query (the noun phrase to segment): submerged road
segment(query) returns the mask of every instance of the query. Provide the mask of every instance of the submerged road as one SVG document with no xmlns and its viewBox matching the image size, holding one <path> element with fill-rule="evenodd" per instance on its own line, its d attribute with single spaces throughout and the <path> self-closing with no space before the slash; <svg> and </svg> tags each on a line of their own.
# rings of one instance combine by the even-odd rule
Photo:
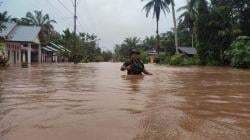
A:
<svg viewBox="0 0 250 140">
<path fill-rule="evenodd" d="M 68 64 L 50 64 L 34 65 L 27 69 L 22 69 L 18 67 L 11 67 L 6 70 L 0 70 L 0 140 L 250 140 L 250 71 L 216 67 L 194 67 L 186 68 L 170 67 L 154 65 L 146 65 L 147 69 L 155 75 L 151 76 L 127 77 L 124 72 L 119 72 L 120 63 L 91 63 L 78 65 Z"/>
</svg>

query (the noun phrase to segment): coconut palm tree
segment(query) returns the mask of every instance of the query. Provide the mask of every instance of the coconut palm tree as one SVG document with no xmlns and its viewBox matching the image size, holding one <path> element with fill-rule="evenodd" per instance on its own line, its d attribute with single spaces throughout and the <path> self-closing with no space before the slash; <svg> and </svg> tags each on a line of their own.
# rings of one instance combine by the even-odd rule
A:
<svg viewBox="0 0 250 140">
<path fill-rule="evenodd" d="M 155 36 L 150 36 L 148 37 L 147 37 L 142 41 L 142 45 L 143 49 L 148 51 L 148 50 L 152 49 L 152 47 L 156 44 L 156 40 Z"/>
<path fill-rule="evenodd" d="M 146 17 L 148 17 L 151 10 L 153 9 L 153 18 L 156 17 L 156 21 L 157 27 L 156 26 L 157 42 L 157 49 L 159 55 L 160 47 L 159 30 L 159 23 L 161 12 L 161 11 L 165 14 L 167 13 L 165 12 L 170 12 L 168 5 L 169 4 L 165 1 L 167 0 L 141 0 L 144 1 L 148 1 L 144 7 L 143 6 L 143 10 L 147 11 L 146 12 Z"/>
<path fill-rule="evenodd" d="M 0 21 L 0 32 L 6 28 L 6 25 L 5 27 L 2 21 Z"/>
<path fill-rule="evenodd" d="M 180 53 L 179 52 L 178 46 L 179 48 L 178 39 L 178 35 L 177 26 L 177 22 L 175 12 L 175 5 L 174 0 L 165 0 L 165 2 L 169 5 L 171 5 L 172 9 L 172 13 L 174 26 L 175 38 L 175 42 L 176 54 Z"/>
<path fill-rule="evenodd" d="M 43 29 L 41 30 L 42 36 L 42 41 L 43 45 L 46 45 L 48 42 L 50 33 L 54 30 L 54 28 L 52 24 L 57 22 L 56 21 L 49 18 L 51 17 L 47 14 L 44 15 L 42 12 L 43 11 L 34 11 L 34 13 L 28 12 L 26 15 L 26 17 L 21 19 L 21 22 L 26 24 L 29 25 L 35 26 L 39 26 Z"/>
<path fill-rule="evenodd" d="M 4 13 L 0 13 L 0 21 L 3 22 L 7 22 L 11 21 L 12 17 L 11 19 L 11 16 L 9 16 L 7 11 L 2 12 Z"/>
<path fill-rule="evenodd" d="M 23 19 L 27 19 L 25 20 L 29 21 L 30 24 L 36 26 L 41 26 L 41 27 L 46 29 L 48 31 L 52 31 L 54 28 L 52 24 L 57 22 L 55 20 L 51 20 L 49 15 L 47 14 L 43 15 L 42 11 L 34 11 L 34 13 L 29 12 L 26 14 L 26 18 Z"/>
<path fill-rule="evenodd" d="M 177 10 L 178 12 L 183 11 L 183 12 L 179 17 L 179 19 L 183 19 L 183 21 L 186 27 L 189 28 L 190 31 L 192 35 L 192 47 L 194 47 L 194 40 L 195 26 L 195 22 L 197 18 L 198 13 L 197 10 L 197 0 L 188 0 L 186 5 L 182 7 L 181 7 Z"/>
<path fill-rule="evenodd" d="M 129 37 L 131 38 L 126 38 L 124 41 L 124 46 L 125 44 L 128 48 L 133 49 L 134 48 L 139 49 L 140 45 L 139 44 L 141 40 L 139 39 L 141 38 L 133 37 Z"/>
<path fill-rule="evenodd" d="M 13 20 L 14 19 L 10 17 L 12 16 L 9 16 L 7 11 L 2 12 L 4 13 L 0 13 L 0 31 L 1 31 L 7 27 L 4 26 L 4 22 L 12 22 Z"/>
</svg>

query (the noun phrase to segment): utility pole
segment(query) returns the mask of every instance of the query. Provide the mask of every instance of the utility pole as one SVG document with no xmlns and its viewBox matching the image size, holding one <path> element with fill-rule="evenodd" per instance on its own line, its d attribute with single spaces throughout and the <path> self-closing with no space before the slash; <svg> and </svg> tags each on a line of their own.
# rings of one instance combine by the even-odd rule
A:
<svg viewBox="0 0 250 140">
<path fill-rule="evenodd" d="M 76 0 L 74 0 L 74 47 L 73 45 L 74 49 L 73 47 L 74 53 L 76 53 L 77 49 L 76 48 L 76 43 L 77 39 L 76 32 L 76 25 L 77 15 L 76 10 L 77 12 L 76 7 L 77 9 L 77 4 Z M 76 63 L 77 65 L 78 61 L 77 58 L 78 60 L 78 55 L 76 54 L 73 54 L 73 59 L 75 65 Z"/>
<path fill-rule="evenodd" d="M 76 38 L 76 25 L 77 15 L 76 10 L 77 12 L 77 4 L 76 0 L 74 0 L 74 34 Z"/>
</svg>

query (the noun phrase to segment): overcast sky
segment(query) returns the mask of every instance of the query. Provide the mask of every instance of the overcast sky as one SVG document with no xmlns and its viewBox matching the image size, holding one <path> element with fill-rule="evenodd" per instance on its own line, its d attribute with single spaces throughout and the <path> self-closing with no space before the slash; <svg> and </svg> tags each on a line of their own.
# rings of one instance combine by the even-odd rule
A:
<svg viewBox="0 0 250 140">
<path fill-rule="evenodd" d="M 78 19 L 77 24 L 78 28 L 78 32 L 85 32 L 94 33 L 101 39 L 100 46 L 103 49 L 113 50 L 115 44 L 120 44 L 124 38 L 136 36 L 142 38 L 142 39 L 146 36 L 155 35 L 156 25 L 155 20 L 151 16 L 148 18 L 145 17 L 145 12 L 141 10 L 146 2 L 142 3 L 141 0 L 78 0 L 78 5 L 77 9 Z M 24 17 L 27 11 L 41 10 L 45 13 L 49 13 L 52 19 L 54 19 L 58 22 L 54 26 L 56 30 L 60 32 L 67 28 L 73 29 L 73 5 L 72 0 L 6 0 L 0 0 L 0 2 L 3 2 L 0 8 L 0 11 L 8 11 L 8 13 L 14 17 Z M 172 16 L 171 12 L 165 16 L 162 16 L 160 22 L 160 32 L 165 32 L 169 30 L 173 27 Z M 176 0 L 176 9 L 181 6 L 185 5 L 186 0 Z M 66 6 L 64 7 L 58 1 L 60 1 Z"/>
</svg>

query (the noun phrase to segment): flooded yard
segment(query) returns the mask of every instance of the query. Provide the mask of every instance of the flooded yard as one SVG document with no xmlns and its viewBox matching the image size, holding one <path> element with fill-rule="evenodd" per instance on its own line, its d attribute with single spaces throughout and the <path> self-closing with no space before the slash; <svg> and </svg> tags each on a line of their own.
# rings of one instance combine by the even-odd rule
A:
<svg viewBox="0 0 250 140">
<path fill-rule="evenodd" d="M 75 65 L 71 64 L 50 64 L 34 65 L 27 69 L 22 69 L 18 67 L 11 67 L 6 70 L 0 70 L 0 140 L 250 140 L 250 70 L 238 70 L 226 68 L 202 67 L 179 68 L 154 65 L 146 65 L 147 69 L 155 75 L 151 76 L 127 77 L 125 73 L 119 71 L 121 63 L 92 63 Z"/>
</svg>

